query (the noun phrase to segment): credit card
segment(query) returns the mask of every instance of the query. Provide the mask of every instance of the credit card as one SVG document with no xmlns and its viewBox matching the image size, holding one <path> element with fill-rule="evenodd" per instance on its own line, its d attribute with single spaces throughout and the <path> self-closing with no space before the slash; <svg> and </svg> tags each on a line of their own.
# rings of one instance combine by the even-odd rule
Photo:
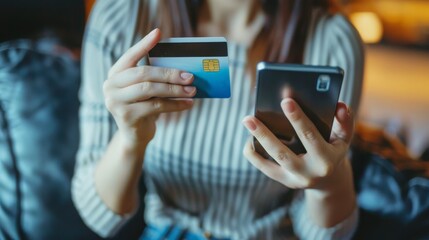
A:
<svg viewBox="0 0 429 240">
<path fill-rule="evenodd" d="M 149 53 L 149 64 L 155 66 L 178 69 L 192 73 L 194 76 L 193 86 L 197 87 L 197 92 L 194 98 L 227 98 L 231 97 L 230 82 L 229 65 L 227 43 L 226 39 L 222 37 L 194 37 L 190 38 L 169 38 L 158 43 Z"/>
</svg>

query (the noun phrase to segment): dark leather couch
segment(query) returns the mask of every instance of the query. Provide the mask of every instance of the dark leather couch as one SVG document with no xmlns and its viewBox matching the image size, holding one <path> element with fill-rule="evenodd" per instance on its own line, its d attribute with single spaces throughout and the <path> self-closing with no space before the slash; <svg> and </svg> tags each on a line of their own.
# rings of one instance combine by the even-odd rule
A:
<svg viewBox="0 0 429 240">
<path fill-rule="evenodd" d="M 429 163 L 418 159 L 414 159 L 410 157 L 406 148 L 399 140 L 386 134 L 381 129 L 375 129 L 360 125 L 357 128 L 352 146 L 352 163 L 354 175 L 355 187 L 357 193 L 360 210 L 360 220 L 355 239 L 375 240 L 382 239 L 400 240 L 405 239 L 429 239 Z"/>
<path fill-rule="evenodd" d="M 76 152 L 79 144 L 78 113 L 79 103 L 77 95 L 80 83 L 80 64 L 57 42 L 51 39 L 38 41 L 24 40 L 0 43 L 0 239 L 100 239 L 85 226 L 71 201 L 70 182 L 73 172 Z M 144 225 L 142 218 L 143 213 L 140 209 L 137 214 L 114 239 L 135 239 L 140 235 Z"/>
</svg>

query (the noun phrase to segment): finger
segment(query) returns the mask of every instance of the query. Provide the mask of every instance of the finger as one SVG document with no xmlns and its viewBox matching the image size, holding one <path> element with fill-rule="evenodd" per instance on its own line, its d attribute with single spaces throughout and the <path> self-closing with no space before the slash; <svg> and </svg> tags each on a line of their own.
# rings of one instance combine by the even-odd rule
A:
<svg viewBox="0 0 429 240">
<path fill-rule="evenodd" d="M 169 112 L 174 112 L 187 110 L 193 107 L 193 100 L 172 100 L 157 98 L 159 99 L 155 99 L 143 102 L 139 102 L 131 104 L 122 104 L 113 106 L 111 109 L 112 114 L 121 119 L 124 119 L 128 122 L 135 122 L 144 117 L 152 116 L 156 118 L 160 113 Z"/>
<path fill-rule="evenodd" d="M 176 100 L 161 98 L 154 98 L 149 100 L 132 104 L 138 107 L 139 106 L 145 106 L 144 109 L 143 114 L 148 115 L 153 114 L 157 114 L 182 111 L 192 108 L 193 104 L 194 103 L 192 99 L 188 99 Z"/>
<path fill-rule="evenodd" d="M 135 67 L 127 69 L 117 74 L 110 80 L 112 86 L 120 88 L 147 81 L 154 82 L 159 82 L 175 84 L 184 85 L 190 85 L 194 79 L 192 74 L 187 72 L 182 71 L 177 69 L 157 67 L 153 66 L 146 66 Z"/>
<path fill-rule="evenodd" d="M 197 92 L 195 86 L 186 86 L 170 84 L 166 83 L 148 82 L 142 82 L 118 90 L 113 93 L 113 98 L 121 102 L 132 103 L 149 99 L 154 97 L 175 98 L 189 98 L 194 96 Z"/>
<path fill-rule="evenodd" d="M 250 138 L 246 143 L 244 148 L 243 150 L 243 154 L 246 158 L 251 164 L 262 172 L 269 177 L 277 181 L 281 181 L 282 179 L 283 173 L 281 167 L 277 164 L 273 162 L 266 159 L 265 159 L 256 152 L 253 147 L 252 141 Z"/>
<path fill-rule="evenodd" d="M 345 103 L 341 102 L 340 101 L 337 105 L 336 113 L 335 115 L 335 119 L 333 125 L 331 137 L 331 141 L 339 139 L 344 141 L 347 144 L 349 144 L 351 140 L 353 135 L 354 125 L 354 118 L 353 114 L 351 110 Z"/>
<path fill-rule="evenodd" d="M 289 120 L 294 129 L 306 150 L 312 155 L 320 153 L 324 148 L 326 142 L 318 130 L 305 114 L 299 106 L 292 98 L 286 98 L 281 102 L 281 106 L 284 113 Z"/>
<path fill-rule="evenodd" d="M 299 160 L 295 153 L 294 153 L 277 138 L 264 124 L 254 117 L 248 116 L 243 121 L 243 123 L 252 135 L 258 140 L 261 145 L 272 158 L 280 165 L 292 171 L 299 171 L 301 165 Z"/>
<path fill-rule="evenodd" d="M 128 68 L 135 67 L 142 58 L 147 55 L 150 50 L 159 42 L 161 35 L 161 31 L 157 28 L 153 30 L 140 41 L 132 47 L 126 51 L 112 67 L 109 72 L 108 76 L 111 77 L 111 76 Z"/>
</svg>

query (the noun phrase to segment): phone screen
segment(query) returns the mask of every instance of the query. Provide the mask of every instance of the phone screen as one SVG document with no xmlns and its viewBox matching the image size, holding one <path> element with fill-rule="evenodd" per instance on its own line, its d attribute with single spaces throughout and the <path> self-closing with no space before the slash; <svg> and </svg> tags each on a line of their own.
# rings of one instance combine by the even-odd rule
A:
<svg viewBox="0 0 429 240">
<path fill-rule="evenodd" d="M 289 97 L 295 100 L 314 124 L 326 141 L 329 141 L 332 126 L 343 79 L 343 70 L 336 67 L 325 67 L 301 65 L 272 63 L 260 62 L 257 67 L 257 95 L 255 107 L 255 116 L 271 130 L 281 141 L 297 154 L 306 153 L 305 149 L 289 121 L 284 114 L 281 108 L 281 103 L 282 99 Z M 257 152 L 266 158 L 271 158 L 256 139 L 254 139 L 254 147 Z"/>
</svg>

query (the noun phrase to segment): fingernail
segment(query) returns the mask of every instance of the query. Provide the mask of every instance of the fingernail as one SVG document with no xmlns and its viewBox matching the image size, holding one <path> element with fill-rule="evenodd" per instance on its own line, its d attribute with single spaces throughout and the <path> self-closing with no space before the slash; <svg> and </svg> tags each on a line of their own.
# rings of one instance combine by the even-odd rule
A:
<svg viewBox="0 0 429 240">
<path fill-rule="evenodd" d="M 295 112 L 295 107 L 293 101 L 290 99 L 284 99 L 282 102 L 283 107 L 284 107 L 287 112 L 292 113 L 294 110 Z"/>
<path fill-rule="evenodd" d="M 352 109 L 348 106 L 346 106 L 346 113 L 349 118 L 352 114 Z"/>
<path fill-rule="evenodd" d="M 183 80 L 187 80 L 191 78 L 193 75 L 193 74 L 186 72 L 182 72 L 180 75 Z"/>
<path fill-rule="evenodd" d="M 145 38 L 149 39 L 153 37 L 154 33 L 159 29 L 157 28 L 154 29 L 150 32 L 147 34 Z"/>
<path fill-rule="evenodd" d="M 244 120 L 243 123 L 249 130 L 254 131 L 255 131 L 257 127 L 256 125 L 252 120 L 248 119 L 246 120 Z"/>
<path fill-rule="evenodd" d="M 192 86 L 185 86 L 184 89 L 185 92 L 190 94 L 194 92 L 196 88 Z"/>
</svg>

